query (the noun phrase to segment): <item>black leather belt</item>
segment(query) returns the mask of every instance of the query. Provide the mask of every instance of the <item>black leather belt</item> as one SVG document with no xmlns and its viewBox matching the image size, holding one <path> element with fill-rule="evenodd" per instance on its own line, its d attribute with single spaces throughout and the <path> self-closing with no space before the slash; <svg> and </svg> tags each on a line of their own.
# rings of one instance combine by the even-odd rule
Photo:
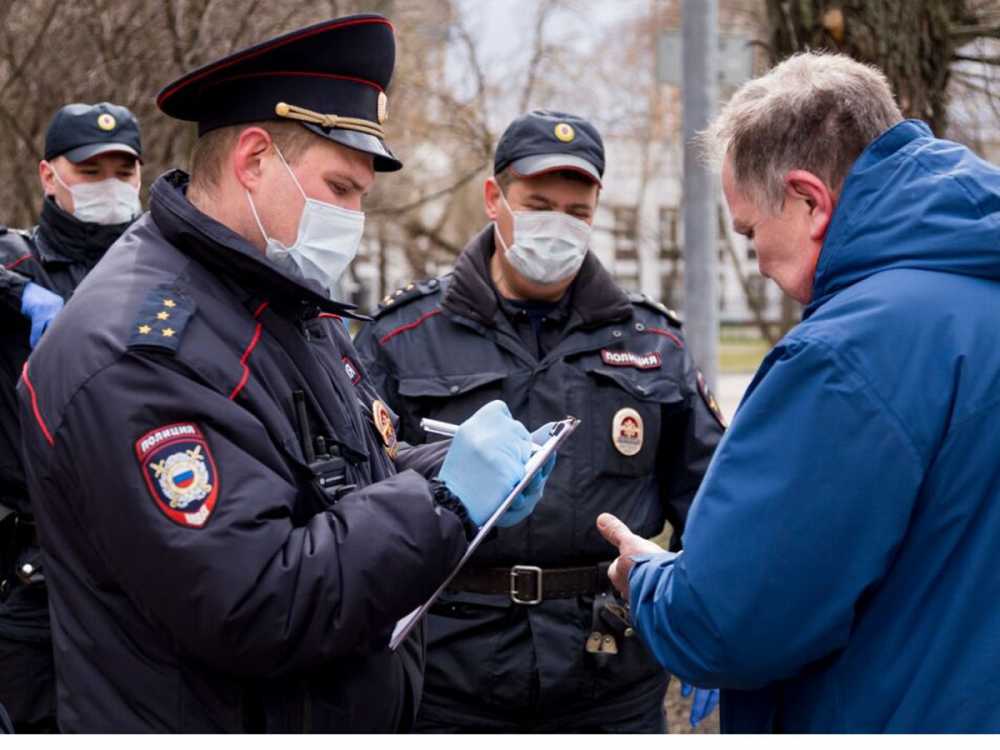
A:
<svg viewBox="0 0 1000 750">
<path fill-rule="evenodd" d="M 461 570 L 448 585 L 448 590 L 482 594 L 508 595 L 514 603 L 524 605 L 536 605 L 547 599 L 571 598 L 582 595 L 594 595 L 611 587 L 607 572 L 610 562 L 584 567 L 556 568 L 544 569 L 536 566 L 518 565 L 508 568 L 472 568 Z"/>
</svg>

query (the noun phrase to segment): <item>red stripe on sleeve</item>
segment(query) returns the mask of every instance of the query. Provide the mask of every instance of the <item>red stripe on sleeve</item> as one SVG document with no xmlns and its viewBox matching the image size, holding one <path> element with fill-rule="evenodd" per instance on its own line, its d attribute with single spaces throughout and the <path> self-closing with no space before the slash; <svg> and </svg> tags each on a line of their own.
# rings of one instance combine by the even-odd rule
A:
<svg viewBox="0 0 1000 750">
<path fill-rule="evenodd" d="M 41 414 L 38 404 L 36 392 L 29 378 L 28 362 L 25 362 L 22 372 L 22 377 L 30 394 L 33 412 L 42 432 L 44 437 L 50 446 L 54 446 L 54 440 Z"/>
</svg>

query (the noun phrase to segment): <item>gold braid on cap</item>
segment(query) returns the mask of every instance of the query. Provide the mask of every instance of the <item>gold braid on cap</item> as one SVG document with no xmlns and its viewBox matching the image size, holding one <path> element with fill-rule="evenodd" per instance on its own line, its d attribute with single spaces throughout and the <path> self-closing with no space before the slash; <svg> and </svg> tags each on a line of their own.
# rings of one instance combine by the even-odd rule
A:
<svg viewBox="0 0 1000 750">
<path fill-rule="evenodd" d="M 275 107 L 275 113 L 280 117 L 316 124 L 326 128 L 336 128 L 356 131 L 368 134 L 384 140 L 385 136 L 383 127 L 375 122 L 358 118 L 346 117 L 333 114 L 324 114 L 283 102 L 279 102 Z"/>
</svg>

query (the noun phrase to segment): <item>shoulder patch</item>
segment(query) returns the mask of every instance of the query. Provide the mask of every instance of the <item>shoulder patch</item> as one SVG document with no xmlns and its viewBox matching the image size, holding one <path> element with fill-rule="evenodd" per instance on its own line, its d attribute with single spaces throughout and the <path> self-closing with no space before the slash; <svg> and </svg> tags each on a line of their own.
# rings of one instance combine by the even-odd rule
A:
<svg viewBox="0 0 1000 750">
<path fill-rule="evenodd" d="M 703 401 L 712 415 L 723 429 L 727 428 L 726 420 L 716 399 L 708 387 L 702 373 L 699 369 L 697 372 L 697 384 L 699 393 Z"/>
<path fill-rule="evenodd" d="M 139 309 L 128 340 L 128 347 L 153 347 L 173 352 L 177 351 L 186 326 L 196 309 L 196 303 L 186 295 L 175 288 L 167 285 L 161 285 L 149 292 Z"/>
<path fill-rule="evenodd" d="M 384 314 L 409 302 L 433 294 L 441 289 L 441 281 L 437 277 L 419 282 L 412 282 L 397 290 L 380 301 L 378 310 L 373 317 L 377 319 Z"/>
<path fill-rule="evenodd" d="M 673 310 L 644 294 L 643 293 L 629 293 L 629 300 L 634 304 L 643 306 L 665 316 L 671 324 L 678 328 L 682 327 L 682 321 L 679 315 Z"/>
<path fill-rule="evenodd" d="M 135 450 L 147 488 L 159 508 L 169 519 L 182 526 L 197 528 L 203 527 L 213 512 L 219 493 L 219 480 L 217 468 L 206 439 L 197 424 L 186 422 L 165 425 L 146 433 L 135 442 Z"/>
</svg>

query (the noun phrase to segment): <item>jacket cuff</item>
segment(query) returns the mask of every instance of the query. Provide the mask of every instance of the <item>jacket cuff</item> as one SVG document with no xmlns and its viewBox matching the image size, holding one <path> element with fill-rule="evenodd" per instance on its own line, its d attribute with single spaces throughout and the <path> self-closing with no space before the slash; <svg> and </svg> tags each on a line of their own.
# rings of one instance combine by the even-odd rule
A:
<svg viewBox="0 0 1000 750">
<path fill-rule="evenodd" d="M 458 517 L 462 524 L 467 540 L 472 541 L 480 529 L 470 517 L 466 508 L 459 498 L 452 493 L 443 482 L 438 479 L 430 479 L 428 484 L 432 494 L 432 498 L 436 506 L 446 509 Z"/>
</svg>

